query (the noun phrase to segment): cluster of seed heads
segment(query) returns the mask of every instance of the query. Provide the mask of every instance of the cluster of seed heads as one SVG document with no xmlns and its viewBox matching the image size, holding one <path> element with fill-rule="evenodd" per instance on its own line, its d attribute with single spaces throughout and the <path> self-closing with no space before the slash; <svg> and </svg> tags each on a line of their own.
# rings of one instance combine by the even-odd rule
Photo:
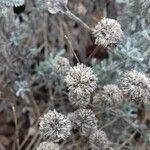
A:
<svg viewBox="0 0 150 150">
<path fill-rule="evenodd" d="M 87 67 L 86 65 L 78 63 L 77 66 L 71 67 L 68 60 L 68 59 L 61 57 L 57 59 L 53 65 L 53 71 L 54 73 L 62 75 L 68 89 L 68 97 L 70 102 L 77 110 L 71 113 L 66 116 L 62 114 L 55 111 L 50 111 L 43 116 L 40 121 L 40 129 L 42 138 L 50 142 L 44 142 L 40 144 L 37 150 L 52 150 L 50 149 L 58 150 L 59 146 L 55 144 L 55 143 L 68 138 L 71 134 L 71 129 L 78 129 L 80 134 L 83 136 L 89 137 L 89 142 L 92 150 L 105 150 L 109 148 L 109 141 L 104 131 L 98 129 L 98 120 L 94 113 L 94 109 L 101 111 L 111 107 L 116 107 L 120 106 L 125 98 L 129 97 L 130 100 L 139 103 L 150 103 L 150 80 L 144 74 L 133 71 L 129 71 L 124 73 L 119 83 L 119 86 L 115 85 L 106 85 L 97 90 L 97 80 L 98 80 L 91 67 Z M 94 28 L 90 30 L 92 34 L 95 39 L 95 45 L 101 45 L 107 47 L 118 44 L 121 39 L 123 35 L 120 24 L 114 19 L 103 18 Z M 46 3 L 48 11 L 53 14 L 59 13 L 63 13 L 68 10 L 67 5 L 68 0 L 46 0 Z M 72 14 L 70 16 L 74 17 L 78 22 L 83 22 L 78 18 Z M 84 24 L 85 28 L 87 26 Z M 87 106 L 92 106 L 90 108 Z"/>
<path fill-rule="evenodd" d="M 135 102 L 139 104 L 142 103 L 146 104 L 150 102 L 150 79 L 145 76 L 145 75 L 134 70 L 125 72 L 122 77 L 119 83 L 119 86 L 110 84 L 111 85 L 106 85 L 99 89 L 95 90 L 97 87 L 96 83 L 97 79 L 93 72 L 91 68 L 86 66 L 82 64 L 77 64 L 77 66 L 71 67 L 68 62 L 64 58 L 65 62 L 67 62 L 69 69 L 64 78 L 68 88 L 69 92 L 69 100 L 72 104 L 72 105 L 77 107 L 78 109 L 72 113 L 71 113 L 66 116 L 62 114 L 55 111 L 51 111 L 51 110 L 42 117 L 40 123 L 40 129 L 43 139 L 54 142 L 59 142 L 60 140 L 64 140 L 68 138 L 71 134 L 71 129 L 78 129 L 80 134 L 83 136 L 89 137 L 89 140 L 92 150 L 96 150 L 100 149 L 104 150 L 108 148 L 109 142 L 105 133 L 105 132 L 98 129 L 98 120 L 94 113 L 96 109 L 102 111 L 112 107 L 116 107 L 120 106 L 125 98 L 129 97 L 130 100 Z M 93 111 L 87 107 L 91 102 Z M 61 63 L 57 63 L 57 65 L 63 68 L 63 67 L 67 65 L 61 65 Z M 92 96 L 92 102 L 90 101 Z"/>
</svg>

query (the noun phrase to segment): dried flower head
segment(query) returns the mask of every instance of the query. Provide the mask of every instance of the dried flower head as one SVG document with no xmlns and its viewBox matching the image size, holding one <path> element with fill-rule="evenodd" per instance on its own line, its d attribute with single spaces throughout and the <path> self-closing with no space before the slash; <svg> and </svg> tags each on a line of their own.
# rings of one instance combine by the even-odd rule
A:
<svg viewBox="0 0 150 150">
<path fill-rule="evenodd" d="M 67 8 L 67 6 L 68 0 L 46 0 L 46 3 L 49 13 L 54 14 L 56 14 L 61 12 L 62 14 Z"/>
<path fill-rule="evenodd" d="M 79 97 L 73 92 L 75 91 L 69 91 L 69 95 L 68 93 L 70 103 L 75 107 L 76 107 L 80 108 L 78 107 L 83 108 L 87 107 L 87 106 L 90 102 L 91 94 L 88 93 L 83 95 Z"/>
<path fill-rule="evenodd" d="M 104 18 L 99 22 L 98 23 L 92 31 L 93 35 L 95 38 L 95 44 L 98 45 L 103 45 L 105 47 L 117 44 L 118 43 L 119 43 L 123 35 L 123 33 L 120 25 L 116 20 L 107 18 Z"/>
<path fill-rule="evenodd" d="M 45 141 L 41 143 L 40 144 L 37 148 L 37 150 L 60 150 L 59 145 L 55 143 L 51 142 L 47 142 Z"/>
<path fill-rule="evenodd" d="M 53 71 L 55 74 L 64 75 L 62 76 L 66 75 L 67 71 L 68 72 L 70 68 L 69 60 L 66 58 L 60 56 L 58 57 L 54 60 L 53 67 Z"/>
<path fill-rule="evenodd" d="M 120 86 L 122 90 L 124 95 L 129 97 L 130 99 L 131 100 L 139 104 L 141 103 L 145 103 L 146 104 L 150 103 L 150 79 L 146 77 L 143 73 L 138 72 L 134 70 L 130 71 L 128 71 L 124 73 L 120 81 Z"/>
<path fill-rule="evenodd" d="M 107 85 L 105 86 L 101 89 L 93 96 L 93 100 L 92 105 L 93 103 L 93 108 L 94 108 L 98 110 L 105 109 L 111 107 L 116 107 L 120 105 L 121 103 L 122 105 L 123 99 L 122 92 L 118 87 L 118 86 L 110 84 L 111 85 Z"/>
<path fill-rule="evenodd" d="M 79 98 L 84 95 L 86 94 L 90 94 L 92 92 L 96 89 L 97 85 L 96 83 L 97 79 L 93 72 L 91 68 L 86 66 L 83 64 L 77 64 L 77 66 L 71 67 L 69 72 L 67 74 L 65 78 L 66 84 L 67 82 L 67 86 L 69 90 L 70 91 L 74 91 L 74 92 L 77 96 L 77 98 Z"/>
<path fill-rule="evenodd" d="M 39 124 L 40 126 L 39 128 L 41 132 L 41 134 L 44 139 L 49 139 L 47 140 L 52 141 L 56 142 L 61 140 L 61 139 L 65 140 L 66 138 L 70 136 L 71 132 L 70 134 L 71 128 L 71 121 L 64 115 L 55 111 L 56 110 L 52 111 L 51 110 L 49 111 L 45 114 L 44 115 L 43 119 L 42 117 Z"/>
<path fill-rule="evenodd" d="M 88 109 L 80 109 L 76 110 L 73 114 L 69 115 L 73 118 L 71 120 L 74 128 L 78 128 L 80 129 L 80 133 L 85 136 L 89 135 L 93 129 L 94 130 L 97 129 L 97 123 L 98 121 L 96 117 L 95 116 L 95 115 L 92 110 Z"/>
<path fill-rule="evenodd" d="M 109 141 L 107 137 L 105 132 L 101 130 L 96 130 L 90 135 L 89 140 L 92 150 L 105 150 L 109 148 Z"/>
</svg>

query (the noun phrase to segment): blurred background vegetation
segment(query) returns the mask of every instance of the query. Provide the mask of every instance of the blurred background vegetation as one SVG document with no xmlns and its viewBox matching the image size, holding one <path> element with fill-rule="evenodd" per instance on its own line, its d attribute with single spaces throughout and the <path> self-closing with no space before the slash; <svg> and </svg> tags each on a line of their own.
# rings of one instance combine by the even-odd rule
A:
<svg viewBox="0 0 150 150">
<path fill-rule="evenodd" d="M 25 4 L 21 6 L 8 8 L 4 14 L 0 12 L 0 150 L 16 150 L 16 136 L 19 135 L 20 150 L 34 150 L 41 140 L 38 128 L 39 117 L 50 108 L 55 108 L 60 111 L 65 113 L 73 110 L 72 106 L 68 103 L 66 88 L 60 79 L 53 75 L 51 66 L 55 57 L 60 56 L 66 56 L 74 66 L 77 62 L 70 50 L 73 48 L 81 63 L 85 63 L 93 68 L 98 77 L 100 85 L 113 83 L 117 83 L 120 75 L 127 69 L 134 69 L 147 74 L 150 78 L 150 7 L 149 2 L 143 4 L 141 0 L 69 0 L 68 6 L 72 12 L 79 17 L 91 27 L 94 27 L 97 22 L 103 17 L 113 18 L 118 20 L 122 26 L 125 36 L 122 42 L 117 46 L 111 49 L 99 47 L 95 55 L 86 63 L 86 59 L 96 47 L 92 38 L 84 29 L 80 24 L 69 19 L 61 14 L 54 15 L 50 14 L 42 7 L 43 3 L 42 0 L 25 0 Z M 119 109 L 126 115 L 134 113 L 139 117 L 126 121 L 120 118 L 109 126 L 104 129 L 112 142 L 120 144 L 127 140 L 127 147 L 121 150 L 148 150 L 150 146 L 150 107 L 138 107 L 128 104 Z M 71 150 L 75 149 L 88 150 L 86 140 L 76 135 L 71 138 L 71 143 L 66 143 L 65 149 Z M 112 114 L 107 113 L 101 117 L 102 125 L 114 119 Z M 68 148 L 72 143 L 76 143 L 74 147 Z M 133 132 L 138 128 L 141 132 Z"/>
</svg>

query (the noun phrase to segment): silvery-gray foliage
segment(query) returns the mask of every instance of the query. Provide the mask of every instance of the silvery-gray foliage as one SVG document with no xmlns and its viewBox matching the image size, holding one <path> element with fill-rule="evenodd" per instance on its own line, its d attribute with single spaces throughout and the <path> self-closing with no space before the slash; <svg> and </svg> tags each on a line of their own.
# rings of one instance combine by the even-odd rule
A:
<svg viewBox="0 0 150 150">
<path fill-rule="evenodd" d="M 29 92 L 30 90 L 30 88 L 27 81 L 15 81 L 14 87 L 16 94 L 16 96 L 21 96 L 23 99 L 25 92 Z"/>
<path fill-rule="evenodd" d="M 60 92 L 65 88 L 64 79 L 64 75 L 56 73 L 56 66 L 54 65 L 57 60 L 64 55 L 65 51 L 64 49 L 60 50 L 59 52 L 54 50 L 50 53 L 49 54 L 45 60 L 40 62 L 40 64 L 36 66 L 36 70 L 37 74 L 36 73 L 37 78 L 41 78 L 49 81 L 49 84 L 52 84 L 56 86 L 57 91 L 61 91 Z"/>
<path fill-rule="evenodd" d="M 125 0 L 120 3 L 124 6 L 123 7 L 124 13 L 118 16 L 118 20 L 121 24 L 125 32 L 130 35 L 131 34 L 133 34 L 135 32 L 140 31 L 144 29 L 148 29 L 149 27 L 150 19 L 149 14 L 150 16 L 150 4 L 149 0 L 129 0 L 125 1 Z M 121 0 L 116 0 L 119 1 Z"/>
<path fill-rule="evenodd" d="M 54 51 L 52 51 L 44 61 L 40 62 L 39 66 L 36 67 L 36 69 L 39 75 L 43 76 L 50 80 L 50 79 L 55 78 L 56 74 L 54 74 L 53 69 L 53 65 L 55 61 L 65 53 L 65 50 L 64 49 L 62 50 L 57 53 Z"/>
</svg>

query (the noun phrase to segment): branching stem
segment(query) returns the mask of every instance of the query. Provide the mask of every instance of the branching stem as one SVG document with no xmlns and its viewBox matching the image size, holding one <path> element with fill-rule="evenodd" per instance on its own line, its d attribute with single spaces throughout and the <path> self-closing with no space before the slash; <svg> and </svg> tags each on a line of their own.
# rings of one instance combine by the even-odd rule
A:
<svg viewBox="0 0 150 150">
<path fill-rule="evenodd" d="M 64 13 L 66 16 L 81 24 L 84 28 L 90 32 L 91 32 L 91 28 L 78 17 L 72 13 L 68 8 Z"/>
</svg>

